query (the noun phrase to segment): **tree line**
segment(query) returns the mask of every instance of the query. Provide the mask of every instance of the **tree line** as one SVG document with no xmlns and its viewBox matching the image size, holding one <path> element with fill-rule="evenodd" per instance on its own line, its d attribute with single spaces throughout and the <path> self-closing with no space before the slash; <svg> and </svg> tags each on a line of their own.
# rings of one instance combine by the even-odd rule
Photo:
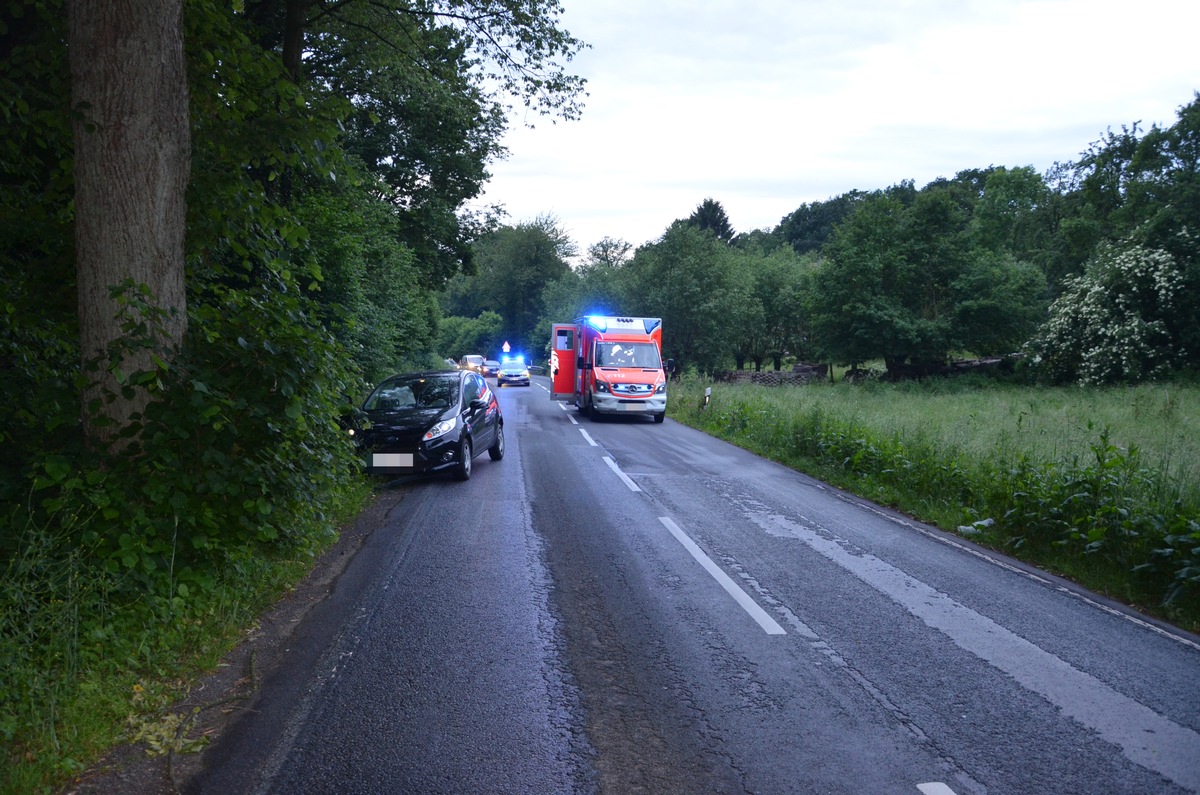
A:
<svg viewBox="0 0 1200 795">
<path fill-rule="evenodd" d="M 1196 231 L 1200 224 L 1200 100 L 1192 99 L 1169 127 L 1133 125 L 1105 133 L 1073 162 L 1058 163 L 1043 175 L 1029 166 L 968 169 L 918 188 L 910 181 L 871 191 L 858 190 L 798 207 L 773 228 L 737 234 L 719 202 L 709 198 L 642 247 L 609 237 L 590 247 L 574 267 L 574 247 L 550 216 L 494 231 L 479 241 L 480 273 L 457 276 L 443 295 L 442 312 L 463 320 L 495 312 L 493 324 L 473 327 L 477 348 L 504 336 L 541 349 L 550 323 L 592 312 L 663 316 L 666 354 L 701 373 L 745 365 L 778 367 L 786 359 L 854 365 L 880 361 L 891 378 L 934 373 L 952 357 L 1021 355 L 1020 366 L 1029 378 L 1051 383 L 1129 384 L 1195 370 L 1200 363 L 1200 278 Z M 500 293 L 520 292 L 519 309 Z"/>
</svg>

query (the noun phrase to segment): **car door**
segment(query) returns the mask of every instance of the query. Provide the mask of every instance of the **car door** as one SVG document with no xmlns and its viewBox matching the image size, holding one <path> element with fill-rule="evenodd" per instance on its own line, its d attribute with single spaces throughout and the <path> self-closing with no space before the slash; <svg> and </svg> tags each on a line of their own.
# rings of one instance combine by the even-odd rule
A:
<svg viewBox="0 0 1200 795">
<path fill-rule="evenodd" d="M 479 452 L 490 446 L 494 440 L 494 422 L 490 422 L 494 401 L 482 377 L 471 371 L 465 378 L 463 399 L 464 407 L 463 412 L 464 422 L 471 437 L 474 451 Z M 486 400 L 486 405 L 477 408 L 475 401 L 479 398 Z"/>
<path fill-rule="evenodd" d="M 484 411 L 484 421 L 487 431 L 487 447 L 491 447 L 495 442 L 500 428 L 500 411 L 498 399 L 487 381 L 481 378 L 481 396 L 486 400 L 486 407 Z"/>
</svg>

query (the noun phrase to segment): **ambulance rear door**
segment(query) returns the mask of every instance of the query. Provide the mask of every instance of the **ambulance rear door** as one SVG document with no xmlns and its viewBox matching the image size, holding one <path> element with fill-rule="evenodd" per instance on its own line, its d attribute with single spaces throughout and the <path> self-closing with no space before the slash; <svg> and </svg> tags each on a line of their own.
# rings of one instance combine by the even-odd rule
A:
<svg viewBox="0 0 1200 795">
<path fill-rule="evenodd" d="M 551 397 L 555 400 L 573 400 L 575 393 L 576 367 L 576 338 L 578 331 L 576 324 L 553 324 L 552 331 L 550 365 L 551 387 Z"/>
</svg>

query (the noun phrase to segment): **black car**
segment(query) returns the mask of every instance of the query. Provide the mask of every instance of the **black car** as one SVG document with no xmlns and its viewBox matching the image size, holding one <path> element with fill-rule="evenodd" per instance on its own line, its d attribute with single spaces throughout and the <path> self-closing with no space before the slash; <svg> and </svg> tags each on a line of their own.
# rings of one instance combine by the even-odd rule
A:
<svg viewBox="0 0 1200 795">
<path fill-rule="evenodd" d="M 350 429 L 365 457 L 367 473 L 373 474 L 407 475 L 449 471 L 460 481 L 470 478 L 473 457 L 486 449 L 491 459 L 498 462 L 504 455 L 503 419 L 498 401 L 480 374 L 467 370 L 418 372 L 395 375 L 380 383 L 363 404 L 359 421 Z"/>
<path fill-rule="evenodd" d="M 484 361 L 484 362 L 481 372 L 485 377 L 494 377 L 498 375 L 502 365 L 498 361 L 489 359 Z"/>
</svg>

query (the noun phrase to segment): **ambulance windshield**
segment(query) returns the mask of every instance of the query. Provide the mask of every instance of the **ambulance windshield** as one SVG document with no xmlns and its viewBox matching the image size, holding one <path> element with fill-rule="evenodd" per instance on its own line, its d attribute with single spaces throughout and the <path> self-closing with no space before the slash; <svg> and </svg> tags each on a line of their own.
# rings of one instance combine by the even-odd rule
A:
<svg viewBox="0 0 1200 795">
<path fill-rule="evenodd" d="M 657 347 L 651 342 L 615 342 L 603 341 L 596 343 L 596 366 L 603 367 L 611 367 L 657 369 L 661 369 L 661 361 Z"/>
</svg>

